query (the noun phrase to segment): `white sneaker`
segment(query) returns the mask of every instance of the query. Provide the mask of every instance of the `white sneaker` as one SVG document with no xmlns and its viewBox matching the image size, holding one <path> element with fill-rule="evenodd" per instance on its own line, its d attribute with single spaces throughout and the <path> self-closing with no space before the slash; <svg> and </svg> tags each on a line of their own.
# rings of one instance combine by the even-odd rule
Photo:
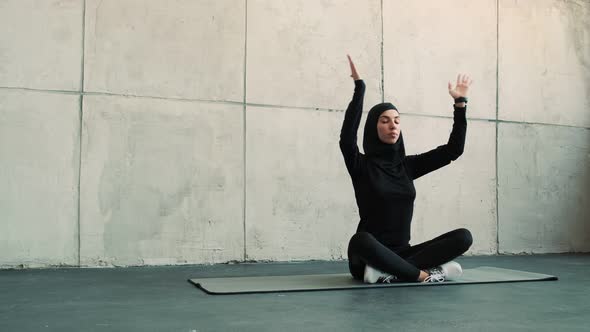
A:
<svg viewBox="0 0 590 332">
<path fill-rule="evenodd" d="M 435 267 L 430 269 L 426 270 L 429 275 L 425 278 L 423 282 L 426 283 L 444 282 L 445 281 L 445 277 L 444 273 L 440 267 Z"/>
<path fill-rule="evenodd" d="M 459 278 L 463 273 L 462 268 L 460 264 L 454 261 L 450 261 L 446 263 L 441 265 L 440 267 L 445 275 L 445 279 L 448 280 L 455 280 Z"/>
<path fill-rule="evenodd" d="M 424 282 L 428 283 L 439 282 L 443 282 L 446 280 L 454 280 L 458 278 L 462 275 L 462 270 L 461 265 L 454 261 L 450 261 L 437 267 L 432 268 L 428 270 L 429 276 L 425 278 Z"/>
<path fill-rule="evenodd" d="M 376 269 L 368 265 L 365 266 L 364 277 L 364 282 L 372 284 L 377 283 L 390 283 L 398 279 L 394 276 Z"/>
</svg>

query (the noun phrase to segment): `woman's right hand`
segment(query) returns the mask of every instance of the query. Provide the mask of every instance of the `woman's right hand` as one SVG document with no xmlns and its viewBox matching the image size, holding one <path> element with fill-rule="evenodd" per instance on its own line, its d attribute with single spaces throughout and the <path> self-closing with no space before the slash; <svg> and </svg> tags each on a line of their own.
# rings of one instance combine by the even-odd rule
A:
<svg viewBox="0 0 590 332">
<path fill-rule="evenodd" d="M 350 56 L 348 54 L 347 56 L 349 61 L 351 72 L 351 76 L 356 82 L 356 80 L 360 80 L 360 78 L 356 70 L 354 63 L 352 61 Z"/>
</svg>

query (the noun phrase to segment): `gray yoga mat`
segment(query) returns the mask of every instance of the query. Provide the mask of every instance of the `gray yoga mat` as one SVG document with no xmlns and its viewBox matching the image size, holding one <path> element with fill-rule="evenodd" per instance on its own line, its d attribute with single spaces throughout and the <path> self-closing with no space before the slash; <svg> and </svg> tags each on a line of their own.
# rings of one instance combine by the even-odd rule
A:
<svg viewBox="0 0 590 332">
<path fill-rule="evenodd" d="M 453 281 L 447 281 L 440 283 L 397 282 L 389 284 L 365 284 L 352 278 L 350 274 L 327 274 L 305 275 L 243 277 L 209 278 L 201 278 L 189 279 L 190 282 L 209 294 L 233 294 L 256 293 L 283 292 L 333 290 L 393 287 L 417 287 L 449 285 L 495 283 L 538 281 L 558 280 L 556 276 L 515 270 L 484 266 L 471 269 L 465 269 L 461 278 Z"/>
</svg>

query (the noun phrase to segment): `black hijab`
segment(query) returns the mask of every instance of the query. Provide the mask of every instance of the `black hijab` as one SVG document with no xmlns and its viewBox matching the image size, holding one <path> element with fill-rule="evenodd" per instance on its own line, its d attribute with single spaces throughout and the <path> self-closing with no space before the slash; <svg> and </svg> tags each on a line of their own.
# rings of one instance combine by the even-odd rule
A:
<svg viewBox="0 0 590 332">
<path fill-rule="evenodd" d="M 382 103 L 376 105 L 369 111 L 364 128 L 363 146 L 366 157 L 370 180 L 374 188 L 383 193 L 402 195 L 408 194 L 415 195 L 415 190 L 413 184 L 406 174 L 403 162 L 405 158 L 405 150 L 402 132 L 395 144 L 388 144 L 381 141 L 378 136 L 377 127 L 378 121 L 381 114 L 386 111 L 392 109 L 397 111 L 397 109 L 392 103 Z"/>
<path fill-rule="evenodd" d="M 386 144 L 379 139 L 377 130 L 377 126 L 380 115 L 384 112 L 392 109 L 397 111 L 397 109 L 392 103 L 382 103 L 374 106 L 368 113 L 364 130 L 363 145 L 364 151 L 366 156 L 372 159 L 377 159 L 381 161 L 391 163 L 394 165 L 399 165 L 405 157 L 405 150 L 403 141 L 403 137 L 400 131 L 400 138 L 393 144 Z"/>
</svg>

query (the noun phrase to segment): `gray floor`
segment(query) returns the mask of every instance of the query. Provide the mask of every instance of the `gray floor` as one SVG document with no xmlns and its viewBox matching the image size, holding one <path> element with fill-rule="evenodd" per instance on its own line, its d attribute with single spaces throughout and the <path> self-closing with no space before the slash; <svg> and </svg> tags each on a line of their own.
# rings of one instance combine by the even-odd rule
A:
<svg viewBox="0 0 590 332">
<path fill-rule="evenodd" d="M 344 262 L 283 263 L 141 268 L 8 270 L 0 272 L 0 331 L 279 331 L 554 331 L 590 331 L 590 254 L 557 255 L 466 257 L 459 260 L 465 268 L 487 265 L 557 275 L 560 281 L 455 286 L 396 288 L 271 294 L 231 295 L 207 295 L 188 282 L 188 278 L 208 276 L 238 276 L 328 273 L 341 273 L 348 270 Z"/>
</svg>

